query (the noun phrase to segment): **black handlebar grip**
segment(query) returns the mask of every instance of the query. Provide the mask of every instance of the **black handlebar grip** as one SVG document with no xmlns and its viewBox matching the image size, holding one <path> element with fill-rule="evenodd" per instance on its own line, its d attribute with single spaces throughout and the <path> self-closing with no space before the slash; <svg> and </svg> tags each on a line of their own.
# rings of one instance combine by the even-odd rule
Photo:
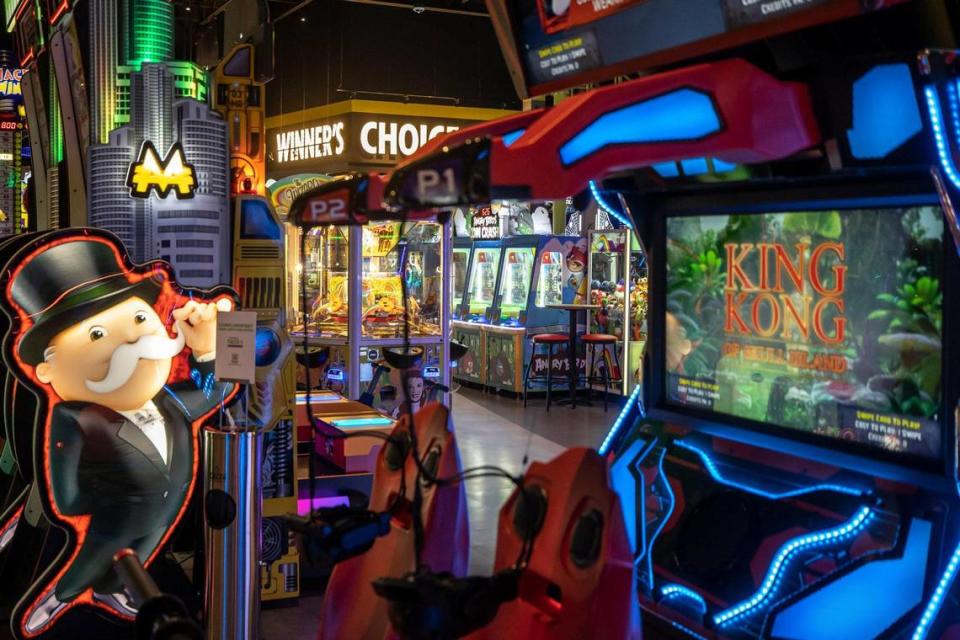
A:
<svg viewBox="0 0 960 640">
<path fill-rule="evenodd" d="M 115 568 L 122 582 L 134 603 L 138 608 L 152 598 L 159 597 L 161 593 L 156 584 L 144 567 L 136 553 L 131 549 L 127 548 L 116 553 L 113 558 Z"/>
</svg>

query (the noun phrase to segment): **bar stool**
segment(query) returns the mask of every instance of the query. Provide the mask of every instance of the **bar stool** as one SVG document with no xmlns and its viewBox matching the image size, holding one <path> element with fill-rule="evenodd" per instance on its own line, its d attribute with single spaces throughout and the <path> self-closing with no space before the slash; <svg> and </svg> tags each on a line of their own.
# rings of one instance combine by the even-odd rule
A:
<svg viewBox="0 0 960 640">
<path fill-rule="evenodd" d="M 602 379 L 604 386 L 604 409 L 606 413 L 608 406 L 608 393 L 609 383 L 619 381 L 623 378 L 611 379 L 605 359 L 608 347 L 612 345 L 612 359 L 619 372 L 620 368 L 616 352 L 617 337 L 611 334 L 589 333 L 580 337 L 586 347 L 586 357 L 588 364 L 586 380 L 589 389 L 594 380 Z M 596 376 L 597 361 L 603 361 L 602 376 Z M 599 346 L 600 354 L 596 353 Z"/>
<path fill-rule="evenodd" d="M 538 345 L 547 345 L 548 349 L 548 361 L 546 379 L 547 379 L 546 410 L 549 411 L 551 400 L 552 383 L 553 373 L 552 364 L 554 357 L 554 345 L 565 345 L 569 343 L 569 338 L 566 334 L 548 333 L 533 335 L 532 340 L 533 345 L 529 362 L 524 376 L 523 391 L 523 406 L 527 407 L 527 391 L 531 377 L 531 373 L 535 359 Z M 532 376 L 535 378 L 542 378 L 542 376 Z"/>
</svg>

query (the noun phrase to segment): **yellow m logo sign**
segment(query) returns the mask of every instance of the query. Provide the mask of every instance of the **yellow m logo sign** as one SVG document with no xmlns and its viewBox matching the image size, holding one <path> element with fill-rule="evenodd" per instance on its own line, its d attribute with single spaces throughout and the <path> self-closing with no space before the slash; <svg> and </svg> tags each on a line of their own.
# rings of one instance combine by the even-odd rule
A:
<svg viewBox="0 0 960 640">
<path fill-rule="evenodd" d="M 147 198 L 153 189 L 160 198 L 164 198 L 173 190 L 178 199 L 193 198 L 196 185 L 194 167 L 186 162 L 183 149 L 179 142 L 173 144 L 162 162 L 152 142 L 146 141 L 142 145 L 138 160 L 131 165 L 127 177 L 127 184 L 133 197 Z"/>
</svg>

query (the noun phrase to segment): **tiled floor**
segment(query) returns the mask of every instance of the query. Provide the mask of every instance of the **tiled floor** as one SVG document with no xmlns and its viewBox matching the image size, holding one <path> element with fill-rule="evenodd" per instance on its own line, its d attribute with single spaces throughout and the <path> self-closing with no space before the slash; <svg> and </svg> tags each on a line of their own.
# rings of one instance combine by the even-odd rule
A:
<svg viewBox="0 0 960 640">
<path fill-rule="evenodd" d="M 531 398 L 525 410 L 519 400 L 462 388 L 453 398 L 453 416 L 463 467 L 467 468 L 480 465 L 496 465 L 514 474 L 521 472 L 527 461 L 551 459 L 567 447 L 580 446 L 597 447 L 620 410 L 613 402 L 605 414 L 601 402 L 592 407 L 579 406 L 574 410 L 564 406 L 552 406 L 549 413 L 545 412 L 543 399 Z M 514 487 L 507 481 L 495 478 L 485 478 L 468 482 L 466 487 L 471 531 L 471 573 L 487 574 L 492 567 L 499 509 Z M 295 608 L 266 609 L 263 613 L 264 638 L 289 640 L 316 637 L 322 595 L 306 594 Z"/>
</svg>

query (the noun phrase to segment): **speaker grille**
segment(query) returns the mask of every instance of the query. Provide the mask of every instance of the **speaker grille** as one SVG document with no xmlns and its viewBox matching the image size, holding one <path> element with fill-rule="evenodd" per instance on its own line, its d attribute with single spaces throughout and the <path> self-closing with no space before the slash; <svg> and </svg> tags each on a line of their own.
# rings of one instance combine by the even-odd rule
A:
<svg viewBox="0 0 960 640">
<path fill-rule="evenodd" d="M 280 259 L 280 251 L 278 247 L 274 246 L 240 246 L 240 259 L 269 260 Z"/>
<path fill-rule="evenodd" d="M 274 278 L 240 277 L 237 283 L 237 289 L 241 297 L 243 309 L 277 309 L 281 307 L 281 278 Z"/>
</svg>

